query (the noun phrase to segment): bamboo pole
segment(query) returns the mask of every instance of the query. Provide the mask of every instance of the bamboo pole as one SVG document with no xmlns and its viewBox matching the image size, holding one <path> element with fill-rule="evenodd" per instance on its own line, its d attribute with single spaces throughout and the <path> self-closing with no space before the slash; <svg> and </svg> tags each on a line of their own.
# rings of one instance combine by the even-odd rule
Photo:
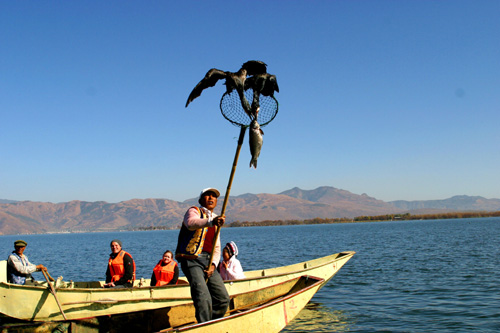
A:
<svg viewBox="0 0 500 333">
<path fill-rule="evenodd" d="M 220 216 L 224 216 L 226 209 L 228 201 L 233 180 L 236 169 L 241 148 L 244 138 L 246 130 L 246 126 L 241 126 L 240 131 L 239 139 L 231 171 L 228 183 Z M 210 268 L 211 262 L 214 254 L 217 241 L 219 237 L 220 231 L 220 227 L 216 227 L 216 233 L 213 240 L 212 249 L 209 259 L 209 266 L 206 268 L 209 269 Z"/>
</svg>

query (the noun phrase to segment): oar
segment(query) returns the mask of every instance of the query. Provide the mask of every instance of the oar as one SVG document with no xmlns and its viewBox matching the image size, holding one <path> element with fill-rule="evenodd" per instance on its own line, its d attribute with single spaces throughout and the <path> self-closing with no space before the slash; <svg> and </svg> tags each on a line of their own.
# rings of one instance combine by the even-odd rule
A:
<svg viewBox="0 0 500 333">
<path fill-rule="evenodd" d="M 52 277 L 51 276 L 48 271 L 45 271 L 45 272 L 50 280 L 50 281 L 54 281 L 56 280 Z"/>
<path fill-rule="evenodd" d="M 46 280 L 53 295 L 59 308 L 64 320 L 67 320 L 67 318 L 64 312 L 56 294 L 56 292 L 53 286 L 50 281 L 48 276 L 48 272 L 42 269 L 42 272 Z"/>
<path fill-rule="evenodd" d="M 220 216 L 224 216 L 228 201 L 232 183 L 236 169 L 240 151 L 242 146 L 246 130 L 246 126 L 241 126 L 237 149 L 235 155 L 231 172 L 226 191 L 222 208 Z M 206 268 L 209 269 L 210 268 L 212 259 L 214 254 L 217 241 L 219 237 L 221 227 L 216 227 L 216 233 L 213 240 L 212 248 L 209 259 L 209 266 Z"/>
</svg>

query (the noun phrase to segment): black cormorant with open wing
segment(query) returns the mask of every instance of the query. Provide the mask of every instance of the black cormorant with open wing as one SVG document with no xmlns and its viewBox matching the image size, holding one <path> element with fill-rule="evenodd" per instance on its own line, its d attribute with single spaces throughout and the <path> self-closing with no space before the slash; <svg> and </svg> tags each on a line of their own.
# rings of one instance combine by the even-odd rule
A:
<svg viewBox="0 0 500 333">
<path fill-rule="evenodd" d="M 203 90 L 207 88 L 212 87 L 216 84 L 218 80 L 225 79 L 226 91 L 229 95 L 234 89 L 238 93 L 244 110 L 250 117 L 251 111 L 251 107 L 244 94 L 246 77 L 266 73 L 267 66 L 264 62 L 252 60 L 244 63 L 240 69 L 236 72 L 223 71 L 218 69 L 213 68 L 208 71 L 205 76 L 195 87 L 190 94 L 186 103 L 186 107 L 195 99 L 200 96 Z"/>
</svg>

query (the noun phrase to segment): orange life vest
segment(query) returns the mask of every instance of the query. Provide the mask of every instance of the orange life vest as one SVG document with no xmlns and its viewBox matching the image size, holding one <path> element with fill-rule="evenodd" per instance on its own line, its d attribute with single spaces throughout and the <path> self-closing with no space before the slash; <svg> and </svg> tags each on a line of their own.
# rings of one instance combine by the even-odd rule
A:
<svg viewBox="0 0 500 333">
<path fill-rule="evenodd" d="M 161 259 L 158 264 L 154 267 L 153 271 L 156 279 L 156 285 L 154 286 L 162 286 L 168 284 L 172 279 L 174 275 L 175 268 L 178 264 L 173 260 L 168 264 L 164 266 L 161 265 L 162 261 Z"/>
<path fill-rule="evenodd" d="M 114 259 L 110 257 L 108 265 L 109 265 L 109 267 L 111 278 L 111 282 L 115 282 L 120 280 L 124 275 L 125 274 L 125 270 L 123 258 L 125 254 L 127 254 L 132 258 L 130 254 L 123 250 L 122 249 Z M 136 273 L 135 261 L 131 260 L 133 261 L 133 275 L 132 280 L 126 281 L 132 284 L 135 279 L 135 271 Z"/>
</svg>

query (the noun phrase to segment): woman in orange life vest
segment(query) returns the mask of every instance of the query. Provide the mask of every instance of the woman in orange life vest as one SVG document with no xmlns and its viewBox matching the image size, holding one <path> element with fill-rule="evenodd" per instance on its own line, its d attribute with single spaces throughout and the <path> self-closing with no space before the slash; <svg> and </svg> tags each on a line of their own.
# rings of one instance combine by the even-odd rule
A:
<svg viewBox="0 0 500 333">
<path fill-rule="evenodd" d="M 151 279 L 151 286 L 175 285 L 177 282 L 179 274 L 179 269 L 177 264 L 173 259 L 173 253 L 168 249 L 163 255 L 163 257 L 153 269 L 153 273 Z"/>
<path fill-rule="evenodd" d="M 111 248 L 111 252 L 106 273 L 106 283 L 102 286 L 105 288 L 132 288 L 135 277 L 135 272 L 136 270 L 135 263 L 131 255 L 122 249 L 122 242 L 117 239 L 111 241 L 110 246 Z"/>
</svg>

